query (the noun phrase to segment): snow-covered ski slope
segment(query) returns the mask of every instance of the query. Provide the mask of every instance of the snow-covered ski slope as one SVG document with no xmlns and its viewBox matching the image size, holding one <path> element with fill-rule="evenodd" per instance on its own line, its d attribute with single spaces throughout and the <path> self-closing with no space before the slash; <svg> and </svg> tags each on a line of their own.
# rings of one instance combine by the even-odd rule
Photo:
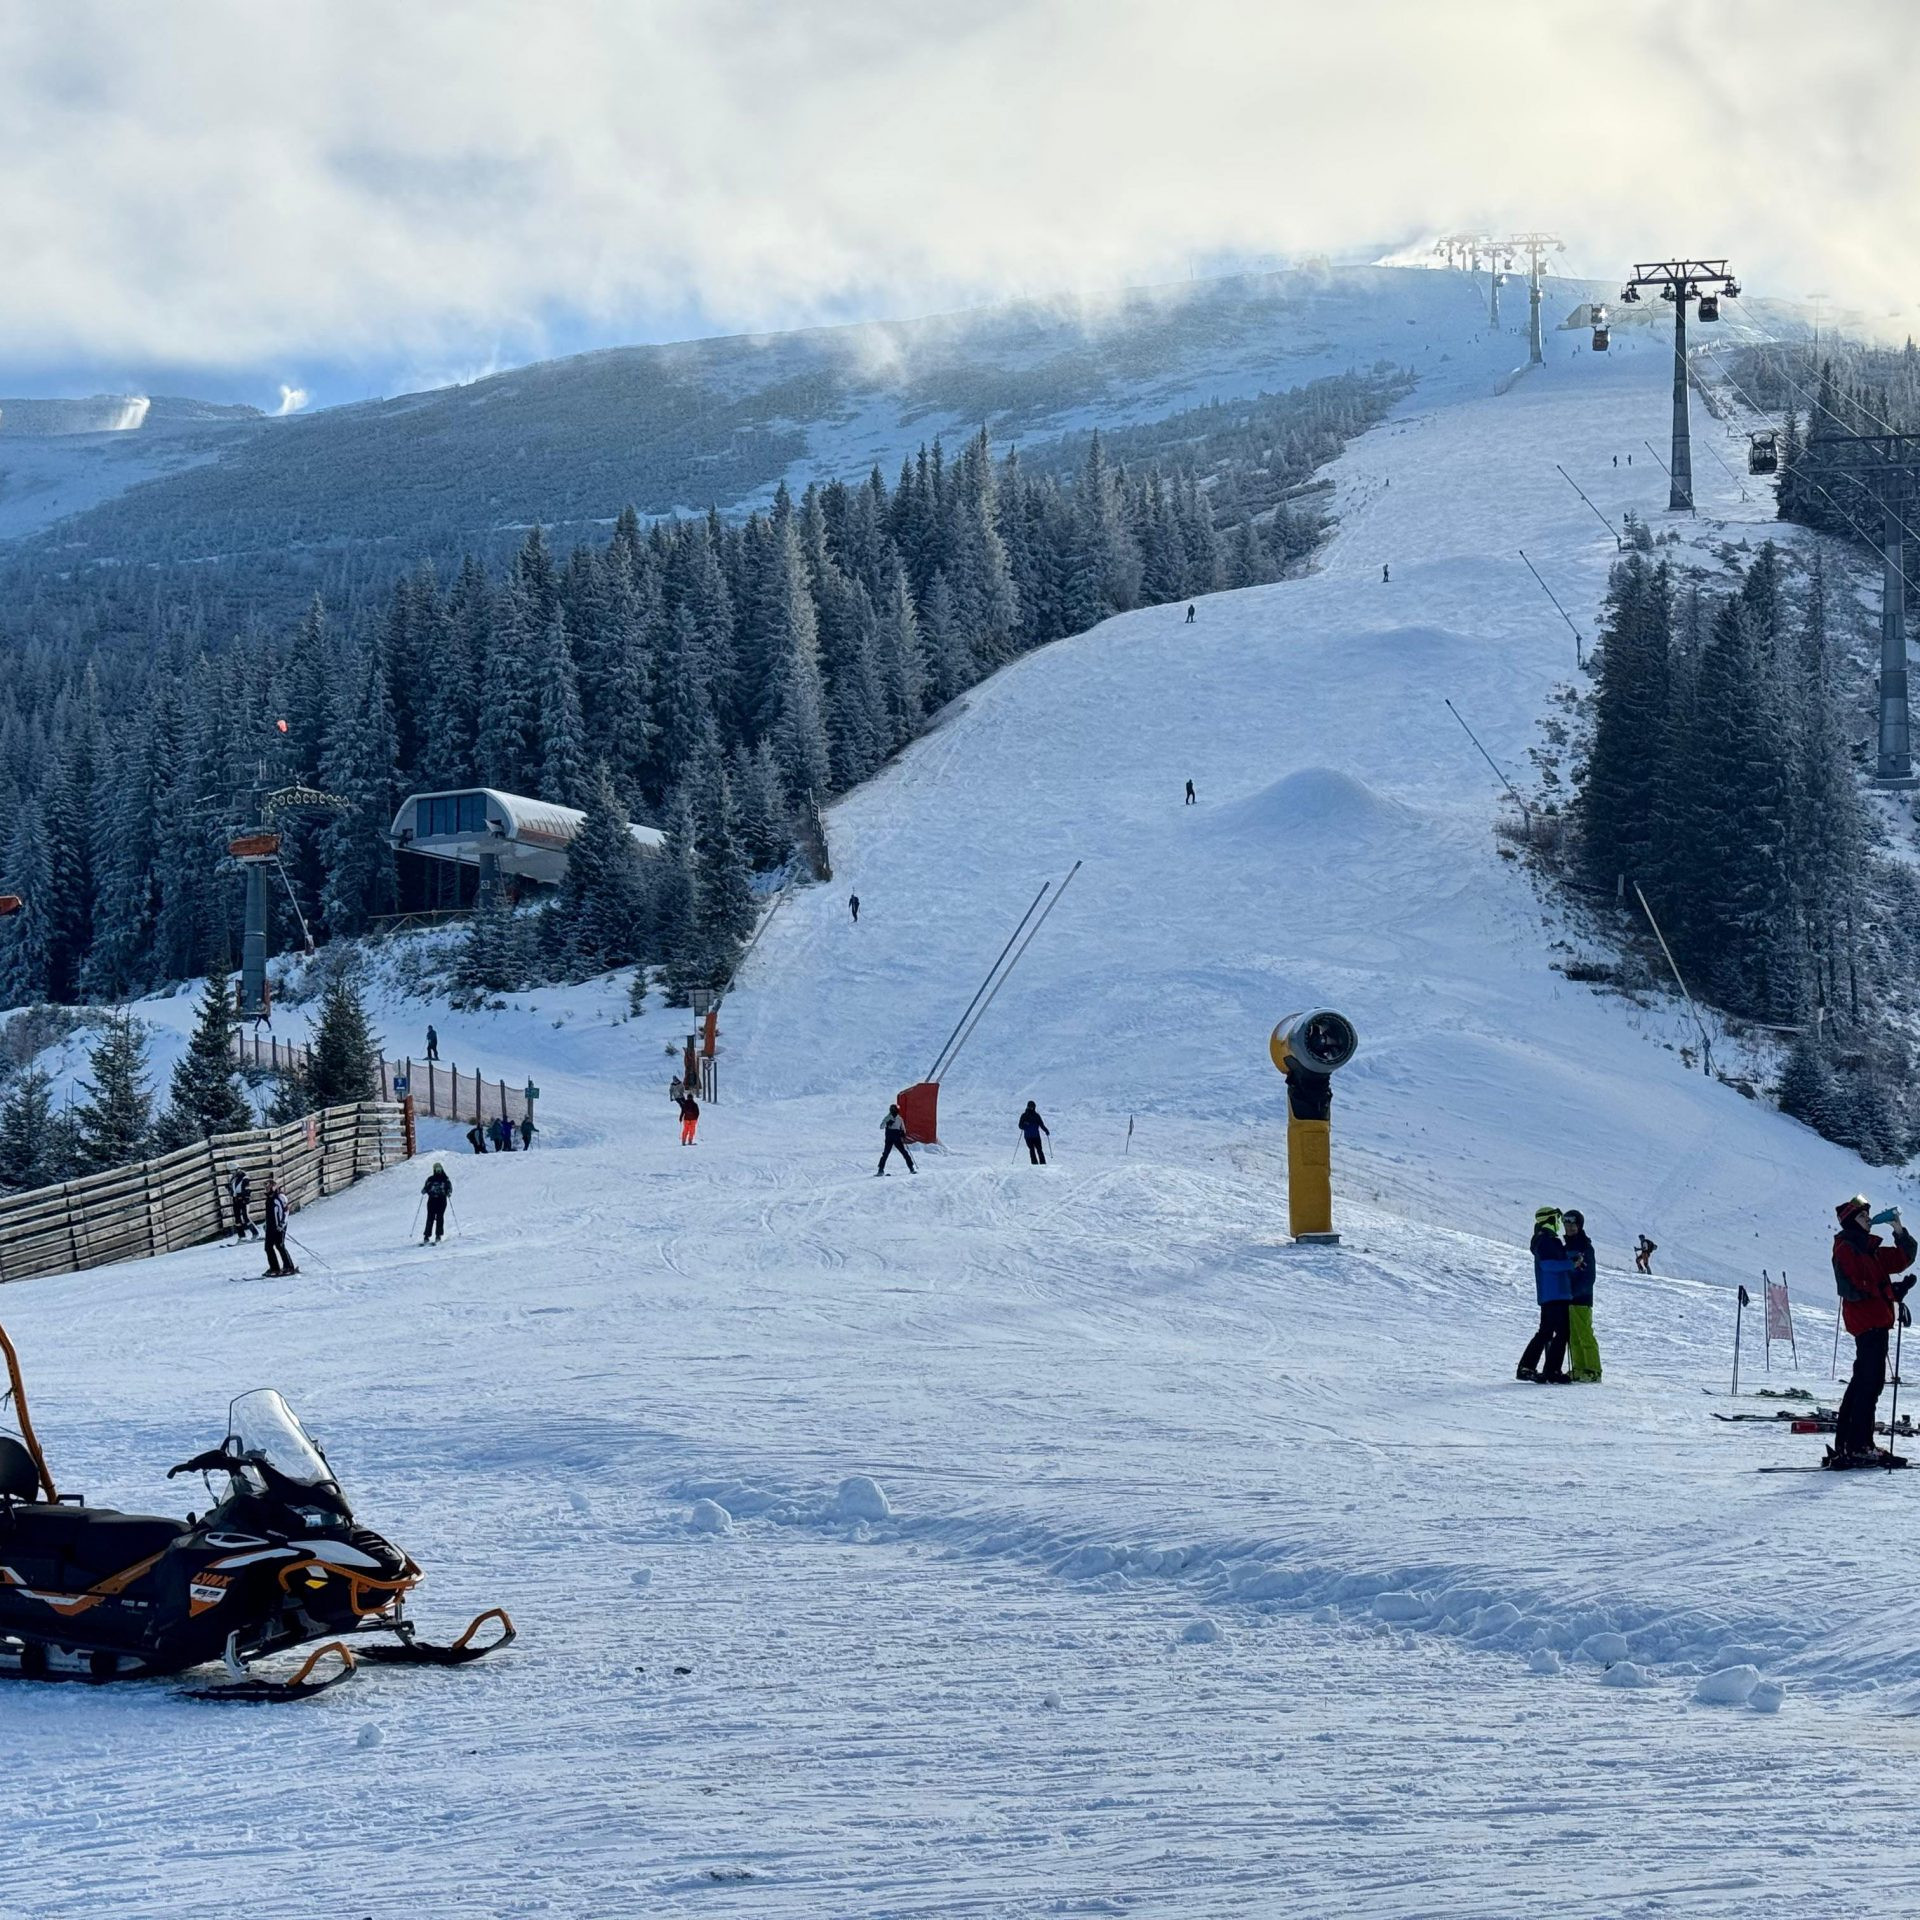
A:
<svg viewBox="0 0 1920 1920">
<path fill-rule="evenodd" d="M 57 1471 L 98 1500 L 166 1506 L 163 1467 L 208 1441 L 230 1393 L 278 1383 L 326 1443 L 362 1513 L 430 1567 L 422 1612 L 436 1623 L 504 1601 L 522 1640 L 464 1674 L 371 1672 L 302 1710 L 219 1715 L 158 1689 L 9 1692 L 8 1910 L 25 1914 L 821 1915 L 1625 1915 L 1897 1910 L 1920 1886 L 1883 1785 L 1911 1746 L 1913 1498 L 1903 1476 L 1761 1477 L 1821 1443 L 1709 1418 L 1731 1354 L 1732 1280 L 1785 1265 L 1802 1300 L 1801 1381 L 1825 1379 L 1824 1225 L 1841 1194 L 1903 1189 L 1679 1061 L 1680 1016 L 1641 1015 L 1552 974 L 1558 922 L 1494 839 L 1494 780 L 1444 710 L 1448 696 L 1517 772 L 1570 668 L 1572 643 L 1513 552 L 1525 548 L 1589 631 L 1613 544 L 1552 468 L 1561 461 L 1607 512 L 1662 509 L 1663 355 L 1559 356 L 1495 394 L 1513 343 L 1460 337 L 1442 374 L 1340 463 L 1341 530 L 1312 579 L 1128 617 L 1020 663 L 832 816 L 836 884 L 788 898 L 725 1010 L 723 1095 L 686 1151 L 663 1093 L 680 1014 L 622 1021 L 623 982 L 529 995 L 497 1015 L 384 1005 L 390 1051 L 434 1017 L 446 1056 L 542 1084 L 542 1144 L 514 1159 L 449 1157 L 458 1233 L 441 1249 L 409 1244 L 420 1164 L 309 1209 L 294 1226 L 314 1255 L 292 1283 L 243 1284 L 257 1258 L 225 1249 L 18 1287 L 0 1297 Z M 1287 1242 L 1280 1088 L 1263 1050 L 1273 1020 L 1311 1002 L 1348 1010 L 1364 1042 L 1335 1095 L 1341 1250 Z M 1601 1244 L 1604 1387 L 1549 1392 L 1510 1379 L 1533 1309 L 1523 1232 L 1541 1200 L 1583 1206 Z M 921 1073 L 1033 888 L 1082 858 L 1083 870 L 945 1089 L 947 1151 L 883 1182 L 872 1176 L 886 1096 Z M 1702 539 L 1761 530 L 1702 447 Z M 1694 1700 L 1703 1678 L 1751 1665 L 1774 1715 Z M 1031 1094 L 1055 1128 L 1056 1166 L 1026 1168 L 1012 1118 Z M 1670 1278 L 1620 1273 L 1644 1225 Z"/>
</svg>

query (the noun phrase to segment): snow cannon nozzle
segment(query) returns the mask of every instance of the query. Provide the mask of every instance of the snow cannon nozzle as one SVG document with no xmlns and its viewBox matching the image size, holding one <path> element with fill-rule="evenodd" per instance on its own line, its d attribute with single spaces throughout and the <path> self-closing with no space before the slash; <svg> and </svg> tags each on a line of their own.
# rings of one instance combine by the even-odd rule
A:
<svg viewBox="0 0 1920 1920">
<path fill-rule="evenodd" d="M 1288 1017 L 1274 1028 L 1270 1041 L 1270 1055 L 1277 1069 L 1283 1073 L 1303 1071 L 1324 1076 L 1332 1073 L 1349 1062 L 1357 1050 L 1358 1036 L 1351 1022 L 1339 1012 L 1323 1009 Z"/>
</svg>

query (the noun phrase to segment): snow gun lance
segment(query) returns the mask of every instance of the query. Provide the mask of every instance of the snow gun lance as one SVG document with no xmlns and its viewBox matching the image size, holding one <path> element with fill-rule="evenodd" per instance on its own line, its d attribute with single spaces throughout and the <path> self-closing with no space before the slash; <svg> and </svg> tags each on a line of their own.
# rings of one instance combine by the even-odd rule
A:
<svg viewBox="0 0 1920 1920">
<path fill-rule="evenodd" d="M 1269 1043 L 1270 1058 L 1286 1079 L 1288 1120 L 1289 1225 L 1292 1238 L 1303 1243 L 1338 1245 L 1340 1236 L 1332 1228 L 1330 1161 L 1331 1075 L 1351 1060 L 1358 1046 L 1356 1030 L 1345 1016 L 1329 1010 L 1317 1010 L 1287 1018 L 1274 1028 Z"/>
</svg>

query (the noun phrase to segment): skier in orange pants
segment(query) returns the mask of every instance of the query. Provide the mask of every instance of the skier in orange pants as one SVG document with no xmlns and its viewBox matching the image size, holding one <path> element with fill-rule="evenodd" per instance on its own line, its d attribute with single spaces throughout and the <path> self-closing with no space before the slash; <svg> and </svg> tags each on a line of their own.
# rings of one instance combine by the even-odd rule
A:
<svg viewBox="0 0 1920 1920">
<path fill-rule="evenodd" d="M 700 1111 L 697 1101 L 690 1093 L 682 1093 L 679 1102 L 679 1109 L 682 1117 L 681 1142 L 683 1146 L 695 1144 L 695 1139 Z"/>
</svg>

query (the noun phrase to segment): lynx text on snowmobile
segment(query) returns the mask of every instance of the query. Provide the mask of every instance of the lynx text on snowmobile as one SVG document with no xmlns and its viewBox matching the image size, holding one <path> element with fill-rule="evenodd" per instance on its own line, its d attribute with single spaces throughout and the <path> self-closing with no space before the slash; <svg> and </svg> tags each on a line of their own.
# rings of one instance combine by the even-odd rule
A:
<svg viewBox="0 0 1920 1920">
<path fill-rule="evenodd" d="M 226 1475 L 227 1492 L 209 1512 L 187 1521 L 94 1508 L 58 1493 L 31 1425 L 13 1345 L 0 1328 L 20 1438 L 0 1434 L 0 1676 L 105 1681 L 178 1673 L 223 1660 L 229 1683 L 193 1691 L 197 1699 L 286 1700 L 308 1697 L 349 1677 L 357 1659 L 343 1636 L 389 1636 L 362 1646 L 359 1658 L 391 1663 L 458 1665 L 481 1657 L 514 1639 L 514 1627 L 503 1609 L 482 1612 L 450 1646 L 420 1641 L 404 1605 L 423 1573 L 409 1555 L 356 1521 L 327 1461 L 278 1391 L 258 1389 L 231 1402 L 226 1440 L 169 1471 Z M 322 1641 L 285 1681 L 253 1673 L 249 1660 Z M 479 1629 L 492 1622 L 497 1636 L 476 1644 Z"/>
</svg>

